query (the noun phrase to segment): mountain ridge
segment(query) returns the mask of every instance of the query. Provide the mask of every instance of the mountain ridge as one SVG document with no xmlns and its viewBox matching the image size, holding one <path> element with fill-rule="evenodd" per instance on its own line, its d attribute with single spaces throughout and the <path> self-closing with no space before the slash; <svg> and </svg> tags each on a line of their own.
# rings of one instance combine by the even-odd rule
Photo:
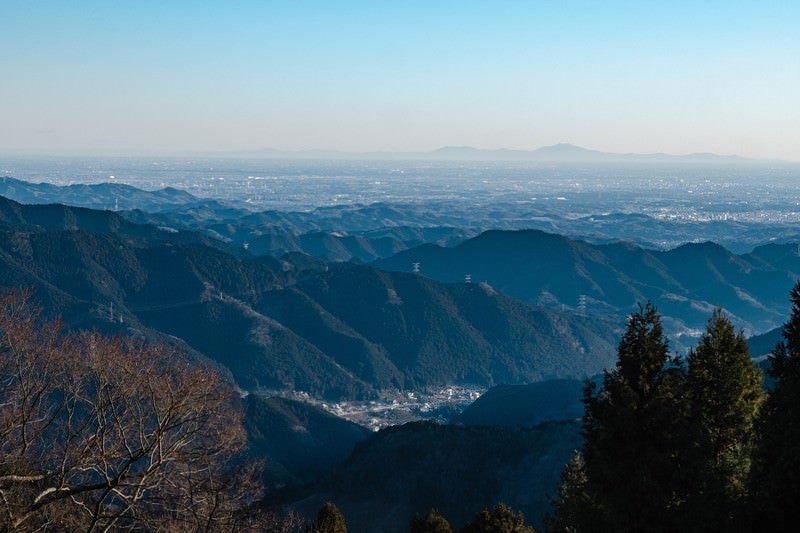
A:
<svg viewBox="0 0 800 533">
<path fill-rule="evenodd" d="M 557 143 L 530 150 L 501 148 L 497 149 L 487 149 L 468 146 L 444 146 L 430 151 L 400 152 L 389 151 L 351 152 L 331 150 L 282 150 L 271 148 L 225 152 L 218 152 L 213 155 L 224 157 L 310 159 L 403 159 L 436 160 L 476 160 L 566 162 L 665 162 L 700 163 L 726 162 L 735 163 L 777 161 L 773 160 L 750 158 L 733 154 L 724 155 L 707 152 L 696 152 L 685 154 L 651 153 L 628 153 L 606 152 L 587 148 L 568 143 Z"/>
<path fill-rule="evenodd" d="M 281 259 L 251 256 L 239 249 L 234 252 L 198 233 L 161 231 L 153 227 L 124 223 L 115 213 L 54 206 L 27 206 L 4 200 L 16 215 L 0 222 L 0 286 L 4 288 L 33 286 L 51 316 L 61 314 L 67 327 L 89 327 L 117 333 L 173 338 L 227 369 L 243 390 L 301 390 L 326 399 L 369 398 L 385 388 L 404 390 L 461 383 L 479 385 L 535 381 L 552 377 L 580 377 L 608 366 L 613 358 L 614 326 L 524 303 L 476 284 L 444 284 L 408 273 L 384 272 L 371 267 L 346 263 L 330 265 L 295 255 Z M 81 220 L 96 218 L 121 224 L 104 224 L 96 232 L 81 228 Z M 37 213 L 52 210 L 60 214 L 37 225 Z M 63 213 L 79 214 L 64 220 Z"/>
<path fill-rule="evenodd" d="M 408 272 L 412 263 L 420 263 L 420 273 L 442 282 L 457 282 L 468 272 L 475 281 L 487 281 L 499 290 L 526 301 L 555 307 L 562 306 L 577 310 L 582 306 L 592 314 L 614 315 L 622 319 L 635 308 L 636 302 L 653 301 L 665 316 L 665 323 L 672 335 L 683 335 L 702 330 L 714 307 L 721 306 L 727 310 L 739 327 L 745 327 L 748 333 L 764 332 L 781 324 L 789 308 L 786 296 L 793 280 L 800 277 L 800 260 L 794 244 L 770 244 L 757 247 L 749 253 L 738 255 L 713 242 L 687 243 L 667 251 L 647 249 L 630 243 L 593 244 L 583 240 L 531 229 L 514 231 L 490 230 L 450 248 L 429 244 L 400 252 L 394 256 L 373 262 L 378 268 Z"/>
</svg>

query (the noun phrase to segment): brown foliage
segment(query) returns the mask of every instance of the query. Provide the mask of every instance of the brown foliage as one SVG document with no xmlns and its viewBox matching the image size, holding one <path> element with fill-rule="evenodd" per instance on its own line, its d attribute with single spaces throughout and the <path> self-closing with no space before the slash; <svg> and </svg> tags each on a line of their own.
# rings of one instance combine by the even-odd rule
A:
<svg viewBox="0 0 800 533">
<path fill-rule="evenodd" d="M 151 529 L 176 531 L 221 530 L 260 528 L 265 518 L 247 510 L 260 495 L 257 470 L 237 458 L 246 441 L 233 389 L 212 370 L 193 362 L 169 347 L 104 337 L 96 333 L 62 334 L 58 322 L 42 322 L 29 294 L 17 291 L 0 295 L 0 529 L 66 529 L 70 530 Z"/>
</svg>

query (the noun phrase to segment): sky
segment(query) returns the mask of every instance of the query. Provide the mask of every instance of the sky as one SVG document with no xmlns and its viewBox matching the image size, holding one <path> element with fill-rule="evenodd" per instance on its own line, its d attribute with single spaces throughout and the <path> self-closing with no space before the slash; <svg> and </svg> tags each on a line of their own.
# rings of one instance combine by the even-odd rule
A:
<svg viewBox="0 0 800 533">
<path fill-rule="evenodd" d="M 679 1 L 376 1 L 161 1 L 1 0 L 0 5 L 0 153 L 22 155 L 161 155 L 261 149 L 367 151 L 428 151 L 444 146 L 527 149 L 564 142 L 610 152 L 709 152 L 800 161 L 800 1 Z"/>
</svg>

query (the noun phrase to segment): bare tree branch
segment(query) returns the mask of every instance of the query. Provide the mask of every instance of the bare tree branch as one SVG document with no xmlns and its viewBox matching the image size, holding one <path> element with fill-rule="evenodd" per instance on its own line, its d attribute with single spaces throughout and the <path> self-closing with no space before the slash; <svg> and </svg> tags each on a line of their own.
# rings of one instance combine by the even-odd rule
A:
<svg viewBox="0 0 800 533">
<path fill-rule="evenodd" d="M 258 474 L 238 457 L 246 442 L 239 403 L 232 387 L 211 369 L 192 362 L 169 347 L 87 333 L 62 334 L 58 322 L 43 322 L 27 291 L 0 294 L 0 525 L 0 529 L 139 530 L 203 531 L 256 530 L 277 519 L 254 508 L 261 492 Z"/>
</svg>

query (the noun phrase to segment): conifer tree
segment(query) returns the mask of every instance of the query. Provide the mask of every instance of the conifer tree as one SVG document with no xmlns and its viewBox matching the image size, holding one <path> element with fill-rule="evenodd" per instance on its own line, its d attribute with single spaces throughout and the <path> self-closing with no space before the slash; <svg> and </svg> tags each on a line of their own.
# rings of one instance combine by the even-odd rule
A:
<svg viewBox="0 0 800 533">
<path fill-rule="evenodd" d="M 316 519 L 311 528 L 311 533 L 347 533 L 346 523 L 344 517 L 336 505 L 331 502 L 326 502 L 320 509 Z"/>
<path fill-rule="evenodd" d="M 692 530 L 717 530 L 733 527 L 746 492 L 745 485 L 750 468 L 756 416 L 763 399 L 761 372 L 753 365 L 743 333 L 736 333 L 732 324 L 725 314 L 719 309 L 714 312 L 696 349 L 689 353 L 687 381 L 690 398 L 689 433 L 691 440 L 688 456 L 687 478 L 689 482 L 689 495 L 685 513 L 686 527 Z"/>
<path fill-rule="evenodd" d="M 514 513 L 512 509 L 503 503 L 499 503 L 491 510 L 485 509 L 477 514 L 473 520 L 462 529 L 462 533 L 537 533 L 533 527 L 525 525 L 523 513 Z"/>
<path fill-rule="evenodd" d="M 449 522 L 435 509 L 431 509 L 424 517 L 417 515 L 413 517 L 410 523 L 410 533 L 452 533 L 452 528 Z"/>
<path fill-rule="evenodd" d="M 685 397 L 685 376 L 677 358 L 670 357 L 660 318 L 654 306 L 649 303 L 630 316 L 618 350 L 618 359 L 615 369 L 605 372 L 602 389 L 596 392 L 594 384 L 587 385 L 584 396 L 585 412 L 583 423 L 585 465 L 589 493 L 595 501 L 593 522 L 596 530 L 613 531 L 675 531 L 678 527 L 676 510 L 682 503 L 685 490 L 680 467 L 685 446 L 685 423 L 688 407 Z"/>
<path fill-rule="evenodd" d="M 754 523 L 759 529 L 777 531 L 795 530 L 800 522 L 800 507 L 797 502 L 797 497 L 800 492 L 800 281 L 789 292 L 793 310 L 783 332 L 784 340 L 779 343 L 770 358 L 771 368 L 769 372 L 774 379 L 774 386 L 768 393 L 759 421 L 759 438 L 751 474 L 751 507 Z"/>
<path fill-rule="evenodd" d="M 580 533 L 600 530 L 595 520 L 599 512 L 595 507 L 597 500 L 591 491 L 585 469 L 585 464 L 582 452 L 576 452 L 561 474 L 561 482 L 558 488 L 556 498 L 552 500 L 554 515 L 545 517 L 545 526 L 547 531 L 563 533 Z"/>
</svg>

